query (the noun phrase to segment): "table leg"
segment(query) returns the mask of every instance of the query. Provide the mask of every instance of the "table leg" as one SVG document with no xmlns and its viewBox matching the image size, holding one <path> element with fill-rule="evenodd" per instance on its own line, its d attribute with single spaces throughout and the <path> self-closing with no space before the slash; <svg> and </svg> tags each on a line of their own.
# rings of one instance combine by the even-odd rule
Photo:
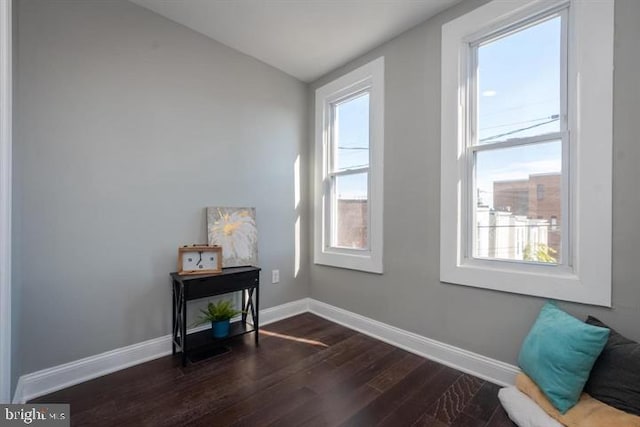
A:
<svg viewBox="0 0 640 427">
<path fill-rule="evenodd" d="M 256 279 L 255 298 L 255 320 L 254 318 L 255 324 L 255 345 L 259 347 L 259 279 Z"/>
<path fill-rule="evenodd" d="M 175 283 L 176 282 L 172 281 L 172 354 L 175 355 L 176 353 L 176 335 L 177 331 L 176 324 L 176 305 L 177 303 L 176 298 L 176 294 Z"/>
<path fill-rule="evenodd" d="M 182 366 L 186 368 L 187 360 L 187 315 L 186 298 L 184 294 L 184 288 L 181 284 L 182 304 L 182 341 L 181 339 L 182 345 Z"/>
<path fill-rule="evenodd" d="M 246 327 L 247 313 L 247 308 L 248 310 L 246 299 L 246 289 L 241 290 L 242 296 L 242 302 L 241 306 L 242 314 L 241 313 L 243 325 Z"/>
</svg>

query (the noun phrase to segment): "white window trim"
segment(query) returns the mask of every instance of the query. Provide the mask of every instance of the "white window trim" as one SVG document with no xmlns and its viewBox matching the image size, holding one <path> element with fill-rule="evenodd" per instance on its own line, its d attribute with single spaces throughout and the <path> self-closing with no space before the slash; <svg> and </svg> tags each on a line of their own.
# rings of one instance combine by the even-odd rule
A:
<svg viewBox="0 0 640 427">
<path fill-rule="evenodd" d="M 514 0 L 509 2 L 493 1 L 444 25 L 442 29 L 441 170 L 441 243 L 440 278 L 443 282 L 611 307 L 612 175 L 613 27 L 613 0 L 590 2 L 580 1 Z M 497 30 L 510 23 L 563 4 L 570 4 L 569 22 L 568 96 L 571 155 L 569 177 L 571 188 L 569 207 L 571 250 L 568 266 L 534 265 L 501 261 L 487 261 L 468 258 L 463 234 L 462 211 L 465 194 L 463 179 L 466 167 L 465 158 L 466 65 L 468 41 L 478 34 Z"/>
<path fill-rule="evenodd" d="M 11 189 L 12 124 L 12 0 L 0 2 L 0 403 L 10 403 L 11 375 L 11 241 Z"/>
<path fill-rule="evenodd" d="M 315 186 L 314 209 L 314 263 L 331 266 L 382 274 L 383 270 L 383 166 L 384 144 L 384 57 L 381 57 L 321 87 L 316 90 L 315 113 Z M 369 169 L 368 208 L 369 216 L 368 233 L 368 250 L 359 250 L 331 247 L 328 232 L 330 219 L 325 214 L 325 191 L 328 174 L 327 156 L 329 140 L 327 131 L 330 125 L 330 116 L 331 102 L 366 88 L 369 92 L 370 101 L 369 134 L 369 148 L 370 158 Z"/>
</svg>

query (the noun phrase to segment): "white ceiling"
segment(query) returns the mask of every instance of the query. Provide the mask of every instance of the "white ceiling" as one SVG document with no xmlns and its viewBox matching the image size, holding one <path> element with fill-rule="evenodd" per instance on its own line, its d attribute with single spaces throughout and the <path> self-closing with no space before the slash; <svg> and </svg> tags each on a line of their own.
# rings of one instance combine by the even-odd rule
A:
<svg viewBox="0 0 640 427">
<path fill-rule="evenodd" d="M 279 69 L 305 82 L 310 82 L 423 21 L 460 0 L 131 0 L 140 5 Z"/>
</svg>

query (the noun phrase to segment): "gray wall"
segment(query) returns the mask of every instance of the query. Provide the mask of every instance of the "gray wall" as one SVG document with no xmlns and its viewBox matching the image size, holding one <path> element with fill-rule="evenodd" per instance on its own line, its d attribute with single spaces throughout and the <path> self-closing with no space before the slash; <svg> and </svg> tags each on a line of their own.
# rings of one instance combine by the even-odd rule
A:
<svg viewBox="0 0 640 427">
<path fill-rule="evenodd" d="M 317 87 L 381 55 L 385 56 L 386 103 L 385 108 L 384 262 L 385 275 L 376 275 L 315 265 L 311 265 L 311 297 L 404 329 L 510 363 L 515 363 L 520 344 L 543 303 L 542 299 L 448 284 L 439 283 L 440 195 L 440 64 L 441 25 L 483 3 L 476 1 L 467 1 L 433 18 L 314 83 L 310 86 L 310 103 Z M 640 209 L 640 193 L 637 186 L 640 181 L 640 146 L 637 135 L 637 120 L 640 109 L 640 51 L 637 44 L 640 39 L 640 2 L 633 0 L 617 0 L 616 5 L 615 47 L 613 233 L 613 309 L 608 309 L 564 303 L 563 307 L 578 316 L 596 315 L 632 338 L 640 339 L 640 262 L 640 228 L 637 222 Z"/>
<path fill-rule="evenodd" d="M 15 148 L 15 282 L 21 289 L 19 348 L 20 372 L 27 373 L 170 333 L 171 311 L 168 273 L 175 270 L 178 245 L 206 241 L 204 206 L 253 206 L 257 207 L 263 309 L 308 296 L 308 264 L 294 277 L 294 223 L 302 215 L 302 256 L 307 259 L 307 221 L 304 206 L 294 207 L 294 163 L 300 155 L 303 170 L 307 170 L 307 87 L 292 77 L 126 1 L 75 1 L 21 0 L 19 6 Z M 272 286 L 270 269 L 281 270 L 281 283 Z"/>
</svg>

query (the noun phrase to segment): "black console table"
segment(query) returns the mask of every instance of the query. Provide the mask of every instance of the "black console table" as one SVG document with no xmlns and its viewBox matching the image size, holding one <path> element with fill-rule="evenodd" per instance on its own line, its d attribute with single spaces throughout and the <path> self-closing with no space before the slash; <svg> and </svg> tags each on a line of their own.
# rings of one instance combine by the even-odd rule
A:
<svg viewBox="0 0 640 427">
<path fill-rule="evenodd" d="M 261 269 L 256 267 L 231 267 L 223 269 L 221 273 L 201 275 L 179 275 L 175 273 L 171 273 L 173 296 L 173 331 L 172 348 L 174 356 L 178 346 L 182 354 L 182 365 L 186 366 L 188 353 L 208 347 L 220 346 L 221 342 L 233 337 L 253 332 L 255 333 L 255 345 L 259 346 L 259 273 Z M 187 333 L 187 302 L 190 301 L 238 291 L 242 291 L 242 309 L 243 313 L 240 321 L 231 324 L 229 336 L 221 339 L 214 338 L 210 329 L 192 333 Z M 251 314 L 252 325 L 248 325 L 246 317 Z"/>
</svg>

